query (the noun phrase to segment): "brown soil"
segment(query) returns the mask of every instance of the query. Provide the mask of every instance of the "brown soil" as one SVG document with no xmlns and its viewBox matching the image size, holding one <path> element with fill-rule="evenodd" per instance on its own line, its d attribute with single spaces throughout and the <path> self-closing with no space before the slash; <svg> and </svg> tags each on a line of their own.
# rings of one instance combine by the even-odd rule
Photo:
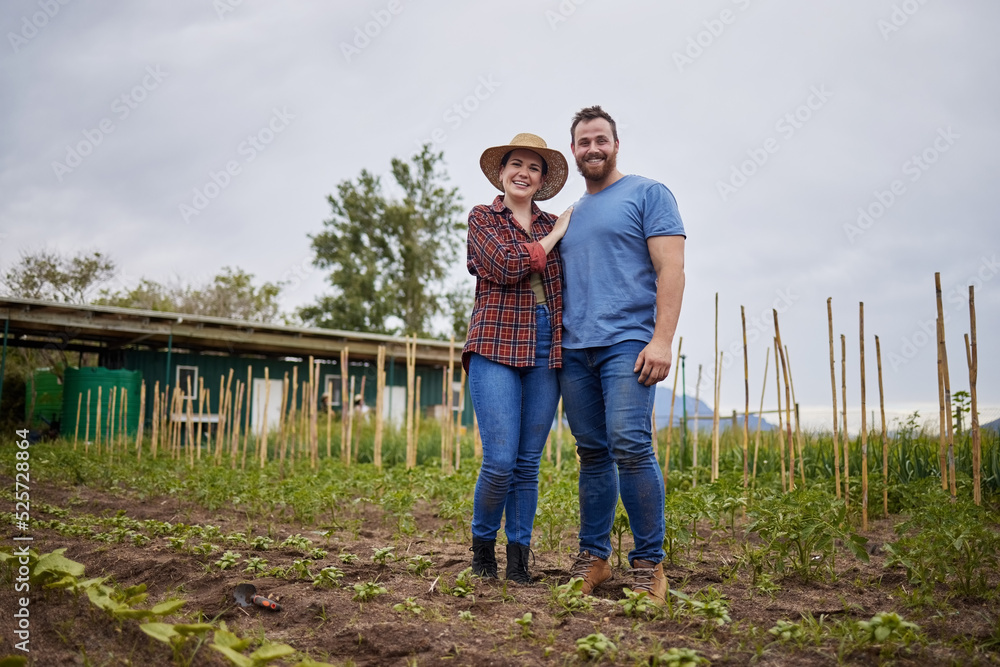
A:
<svg viewBox="0 0 1000 667">
<path fill-rule="evenodd" d="M 174 551 L 162 537 L 144 547 L 65 537 L 48 530 L 35 530 L 33 546 L 40 554 L 65 546 L 66 556 L 85 565 L 87 577 L 105 576 L 122 586 L 146 583 L 151 603 L 177 595 L 187 598 L 183 618 L 191 623 L 199 609 L 207 620 L 224 620 L 237 635 L 287 643 L 314 659 L 341 665 L 559 665 L 575 663 L 576 639 L 600 631 L 618 645 L 618 656 L 604 664 L 648 664 L 656 648 L 685 647 L 696 649 L 714 665 L 816 665 L 889 663 L 903 665 L 1000 664 L 998 646 L 981 647 L 999 636 L 997 602 L 940 598 L 932 607 L 908 608 L 904 592 L 911 590 L 902 571 L 884 569 L 884 556 L 877 546 L 893 538 L 891 520 L 875 521 L 868 536 L 874 552 L 868 565 L 845 556 L 838 559 L 839 576 L 833 583 L 784 579 L 772 598 L 752 588 L 744 571 L 729 579 L 722 574 L 732 562 L 738 538 L 701 528 L 708 547 L 681 554 L 680 564 L 666 567 L 672 587 L 691 594 L 712 584 L 728 598 L 733 624 L 711 631 L 701 619 L 640 621 L 624 616 L 615 602 L 622 597 L 623 573 L 594 591 L 598 600 L 592 611 L 557 617 L 549 584 L 565 582 L 573 527 L 567 527 L 564 553 L 536 552 L 533 570 L 537 583 L 530 587 L 504 586 L 502 582 L 477 582 L 474 601 L 441 593 L 469 563 L 468 544 L 445 531 L 432 506 L 422 503 L 415 510 L 416 534 L 394 541 L 395 526 L 374 507 L 360 506 L 356 533 L 344 530 L 327 540 L 310 527 L 279 520 L 251 527 L 235 510 L 210 512 L 175 498 L 138 500 L 88 489 L 33 486 L 32 501 L 71 509 L 73 515 L 112 516 L 122 508 L 132 518 L 219 526 L 224 533 L 249 530 L 281 539 L 299 532 L 330 553 L 311 568 L 312 572 L 333 564 L 345 571 L 342 588 L 316 589 L 306 580 L 254 578 L 237 567 L 224 571 L 212 566 L 222 553 L 200 556 Z M 115 621 L 84 598 L 63 591 L 31 590 L 31 665 L 129 665 L 170 663 L 170 650 L 141 633 L 137 620 Z M 878 648 L 838 653 L 839 639 L 826 638 L 820 645 L 798 648 L 773 643 L 766 631 L 780 619 L 799 621 L 801 614 L 864 620 L 881 611 L 896 611 L 921 625 L 930 642 L 880 653 Z M 403 559 L 380 567 L 370 560 L 374 548 L 394 545 L 399 556 L 425 555 L 435 563 L 422 578 L 408 573 Z M 283 605 L 281 612 L 235 606 L 232 595 L 235 585 L 247 581 Z M 266 556 L 270 565 L 288 565 L 304 553 L 274 547 L 264 553 L 225 545 L 241 554 Z M 389 592 L 365 604 L 352 601 L 354 583 L 377 581 Z M 8 612 L 0 617 L 1 654 L 15 654 L 13 619 Z M 206 641 L 192 658 L 193 665 L 229 665 Z M 0 581 L 0 608 L 11 611 L 17 603 L 12 580 Z M 394 611 L 392 606 L 412 596 L 425 611 L 420 616 Z M 531 636 L 524 636 L 515 621 L 531 611 Z M 343 564 L 336 556 L 343 551 L 359 555 L 357 563 Z M 196 643 L 187 644 L 181 658 L 189 657 Z M 460 620 L 461 611 L 472 611 L 473 620 Z M 5 527 L 4 545 L 12 544 L 10 529 Z M 503 547 L 497 548 L 503 574 Z"/>
</svg>

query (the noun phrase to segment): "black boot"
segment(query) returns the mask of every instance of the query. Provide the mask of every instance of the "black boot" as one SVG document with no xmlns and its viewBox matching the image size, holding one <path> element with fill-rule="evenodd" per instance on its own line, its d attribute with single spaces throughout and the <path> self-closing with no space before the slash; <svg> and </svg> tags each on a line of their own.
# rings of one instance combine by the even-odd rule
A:
<svg viewBox="0 0 1000 667">
<path fill-rule="evenodd" d="M 473 553 L 472 568 L 472 574 L 485 578 L 498 578 L 497 562 L 495 556 L 495 540 L 484 540 L 473 537 L 473 543 L 470 549 Z"/>
<path fill-rule="evenodd" d="M 528 569 L 528 561 L 530 552 L 530 548 L 526 545 L 508 543 L 506 547 L 507 560 L 506 571 L 506 579 L 515 583 L 523 585 L 532 585 L 532 580 L 531 575 Z"/>
</svg>

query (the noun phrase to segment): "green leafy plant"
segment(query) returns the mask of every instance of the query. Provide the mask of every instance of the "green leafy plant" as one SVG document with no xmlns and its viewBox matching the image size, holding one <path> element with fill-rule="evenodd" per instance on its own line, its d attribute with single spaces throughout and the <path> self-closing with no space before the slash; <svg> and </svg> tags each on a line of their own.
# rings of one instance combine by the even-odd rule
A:
<svg viewBox="0 0 1000 667">
<path fill-rule="evenodd" d="M 474 576 L 472 573 L 472 568 L 468 567 L 460 572 L 456 577 L 454 584 L 450 586 L 442 584 L 441 590 L 446 594 L 458 597 L 474 599 L 475 585 Z"/>
<path fill-rule="evenodd" d="M 343 564 L 351 564 L 356 562 L 359 560 L 358 556 L 352 553 L 345 553 L 343 552 L 338 555 L 338 557 Z"/>
<path fill-rule="evenodd" d="M 358 583 L 353 586 L 355 593 L 351 600 L 363 603 L 373 600 L 378 596 L 387 593 L 387 589 L 375 582 L 365 582 L 363 583 Z"/>
<path fill-rule="evenodd" d="M 893 612 L 879 612 L 868 621 L 859 621 L 857 624 L 862 633 L 862 639 L 865 643 L 874 644 L 900 644 L 907 645 L 917 640 L 921 631 L 917 624 L 906 621 L 900 616 Z"/>
<path fill-rule="evenodd" d="M 372 561 L 378 565 L 385 566 L 393 556 L 395 548 L 390 546 L 391 547 L 373 548 Z"/>
<path fill-rule="evenodd" d="M 576 654 L 581 658 L 588 661 L 598 661 L 606 656 L 613 657 L 617 651 L 617 646 L 607 637 L 602 633 L 594 633 L 582 638 L 576 639 Z"/>
<path fill-rule="evenodd" d="M 244 572 L 252 574 L 259 574 L 267 572 L 268 560 L 261 557 L 253 556 L 244 561 L 245 565 Z"/>
<path fill-rule="evenodd" d="M 531 612 L 526 612 L 522 617 L 514 620 L 515 623 L 520 626 L 521 631 L 520 633 L 522 638 L 528 638 L 533 636 L 533 633 L 531 629 L 533 621 L 533 616 Z"/>
<path fill-rule="evenodd" d="M 334 566 L 326 566 L 313 578 L 313 586 L 319 588 L 330 588 L 339 587 L 344 574 L 342 570 Z"/>
<path fill-rule="evenodd" d="M 709 660 L 699 655 L 696 650 L 688 648 L 679 648 L 675 647 L 651 657 L 648 663 L 649 667 L 702 667 L 710 664 Z"/>
<path fill-rule="evenodd" d="M 429 559 L 422 555 L 415 555 L 408 559 L 407 564 L 407 571 L 418 576 L 422 576 L 434 563 Z"/>
<path fill-rule="evenodd" d="M 239 553 L 227 550 L 214 564 L 221 570 L 226 570 L 236 565 L 241 556 Z"/>
<path fill-rule="evenodd" d="M 393 606 L 393 610 L 400 612 L 408 612 L 418 616 L 424 611 L 424 608 L 417 602 L 415 597 L 407 597 L 404 601 Z"/>
<path fill-rule="evenodd" d="M 645 618 L 658 617 L 663 614 L 663 607 L 650 599 L 647 591 L 634 591 L 627 587 L 624 590 L 625 598 L 618 601 L 617 604 L 621 607 L 623 612 L 627 617 L 638 618 Z"/>
<path fill-rule="evenodd" d="M 585 612 L 592 610 L 592 605 L 589 600 L 590 596 L 584 595 L 581 591 L 585 581 L 581 578 L 572 578 L 567 583 L 553 587 L 549 596 L 557 618 L 579 612 Z"/>
</svg>

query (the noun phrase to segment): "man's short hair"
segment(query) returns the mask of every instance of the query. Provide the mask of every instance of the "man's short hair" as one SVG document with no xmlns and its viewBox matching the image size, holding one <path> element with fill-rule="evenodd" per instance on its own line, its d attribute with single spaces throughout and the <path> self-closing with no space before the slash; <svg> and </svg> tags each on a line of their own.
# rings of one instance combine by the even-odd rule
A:
<svg viewBox="0 0 1000 667">
<path fill-rule="evenodd" d="M 584 108 L 575 114 L 571 127 L 571 143 L 575 145 L 575 129 L 580 122 L 594 120 L 600 118 L 607 120 L 611 127 L 614 141 L 618 143 L 618 138 L 616 124 L 612 117 L 598 105 L 595 105 L 590 107 Z"/>
</svg>

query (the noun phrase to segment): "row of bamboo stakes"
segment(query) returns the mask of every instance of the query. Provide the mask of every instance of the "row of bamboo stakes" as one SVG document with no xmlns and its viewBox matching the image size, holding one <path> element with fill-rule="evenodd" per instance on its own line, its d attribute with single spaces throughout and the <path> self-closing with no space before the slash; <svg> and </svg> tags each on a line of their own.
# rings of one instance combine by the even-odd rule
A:
<svg viewBox="0 0 1000 667">
<path fill-rule="evenodd" d="M 183 441 L 202 444 L 203 426 L 210 422 L 218 424 L 214 440 L 209 440 L 206 455 L 219 465 L 227 458 L 231 467 L 246 468 L 248 458 L 263 468 L 268 459 L 269 440 L 276 440 L 272 453 L 282 466 L 306 458 L 315 469 L 319 459 L 320 363 L 311 356 L 308 363 L 308 377 L 300 384 L 298 365 L 283 377 L 277 433 L 272 435 L 268 419 L 272 400 L 270 370 L 264 367 L 263 407 L 257 424 L 251 424 L 253 375 L 252 367 L 248 365 L 246 382 L 234 378 L 234 370 L 220 377 L 218 414 L 206 416 L 204 409 L 211 401 L 211 391 L 200 377 L 196 389 L 187 375 L 186 387 L 160 388 L 159 380 L 154 384 L 150 452 L 155 459 L 163 450 L 175 459 L 185 457 L 190 465 L 202 459 L 202 446 L 181 447 Z M 96 426 L 93 439 L 98 453 L 125 452 L 128 417 L 128 389 L 111 387 L 105 404 L 102 386 L 96 388 Z M 347 466 L 356 461 L 361 429 L 354 429 L 359 413 L 355 408 L 355 392 L 364 397 L 366 377 L 349 376 L 349 347 L 340 353 L 342 411 L 340 459 Z M 454 375 L 454 337 L 448 366 L 443 369 L 441 462 L 446 473 L 459 469 L 461 462 L 461 411 L 455 405 L 451 379 Z M 415 377 L 416 336 L 406 342 L 407 386 L 406 415 L 406 464 L 409 469 L 416 465 L 420 426 L 421 377 Z M 386 385 L 385 346 L 379 346 L 376 361 L 376 398 L 374 414 L 373 462 L 381 469 Z M 92 392 L 88 388 L 84 407 L 84 393 L 79 394 L 74 437 L 74 451 L 78 446 L 82 412 L 85 416 L 84 451 L 90 450 Z M 327 430 L 326 457 L 332 457 L 333 386 L 327 386 L 323 395 Z M 145 420 L 140 418 L 135 440 L 136 457 L 141 459 Z M 474 456 L 482 457 L 482 443 L 474 416 Z M 139 415 L 146 415 L 146 381 L 141 382 Z M 458 396 L 464 396 L 466 377 L 463 368 Z M 199 402 L 197 414 L 193 406 L 195 396 Z M 107 405 L 102 429 L 102 408 Z M 302 409 L 297 411 L 300 390 Z M 251 432 L 258 434 L 251 443 Z"/>
<path fill-rule="evenodd" d="M 780 469 L 783 491 L 794 491 L 796 455 L 798 459 L 798 477 L 804 486 L 803 442 L 797 409 L 794 415 L 795 434 L 792 433 L 792 406 L 796 404 L 788 347 L 782 343 L 777 309 L 773 309 L 774 345 L 778 411 L 778 432 L 783 439 Z M 939 392 L 939 459 L 942 489 L 956 497 L 954 437 L 950 382 L 945 334 L 940 273 L 935 273 L 937 316 L 937 372 Z M 838 414 L 832 299 L 828 297 L 827 302 L 833 421 L 832 437 L 835 495 L 850 504 L 850 477 L 847 420 L 846 368 L 847 346 L 846 336 L 841 333 L 841 409 Z M 970 333 L 964 336 L 969 374 L 973 471 L 973 501 L 981 505 L 981 442 L 978 418 L 977 385 L 978 361 L 974 286 L 969 285 Z M 766 352 L 752 468 L 749 464 L 749 372 L 745 308 L 741 306 L 745 402 L 743 420 L 743 475 L 745 489 L 755 481 L 760 442 L 760 425 L 767 382 L 770 348 Z M 859 304 L 859 339 L 861 428 L 859 437 L 862 463 L 861 488 L 862 530 L 868 530 L 868 439 L 864 315 L 864 302 Z M 714 482 L 719 475 L 719 404 L 723 355 L 718 349 L 718 293 L 715 297 L 715 367 L 710 479 Z M 888 458 L 889 444 L 886 422 L 880 339 L 876 334 L 875 341 L 881 423 L 880 431 L 883 481 L 882 514 L 888 516 Z M 678 375 L 675 370 L 663 465 L 664 483 L 668 480 Z M 696 410 L 693 420 L 692 467 L 698 467 L 698 414 Z M 698 405 L 702 371 L 699 364 L 695 398 Z M 676 358 L 681 358 L 683 337 L 679 337 Z M 782 387 L 784 391 L 784 419 L 782 415 Z M 654 452 L 658 451 L 654 434 Z M 698 484 L 696 475 L 691 485 Z M 654 411 L 653 430 L 656 434 Z"/>
</svg>

